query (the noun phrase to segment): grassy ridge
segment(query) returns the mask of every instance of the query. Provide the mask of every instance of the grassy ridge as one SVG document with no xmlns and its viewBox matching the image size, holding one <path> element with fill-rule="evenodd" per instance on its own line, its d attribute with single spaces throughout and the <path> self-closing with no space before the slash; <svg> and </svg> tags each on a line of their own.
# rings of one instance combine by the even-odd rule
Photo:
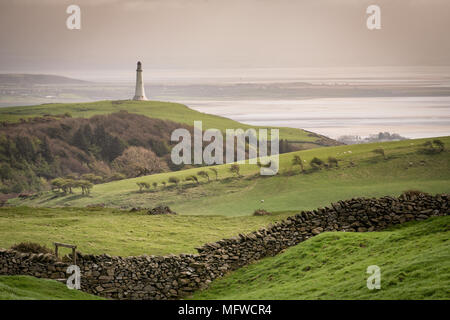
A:
<svg viewBox="0 0 450 320">
<path fill-rule="evenodd" d="M 63 103 L 45 104 L 33 106 L 15 107 L 10 107 L 0 108 L 0 121 L 17 122 L 21 119 L 25 119 L 35 117 L 47 115 L 60 115 L 68 113 L 73 117 L 80 117 L 87 118 L 95 115 L 108 114 L 125 110 L 131 113 L 141 114 L 153 118 L 168 120 L 193 126 L 194 121 L 203 121 L 203 130 L 211 128 L 222 130 L 228 129 L 239 128 L 245 129 L 252 128 L 260 128 L 255 126 L 246 125 L 233 120 L 222 117 L 199 112 L 191 109 L 184 105 L 176 103 L 153 101 L 138 101 L 125 100 L 121 101 L 100 101 L 88 103 Z M 310 136 L 308 132 L 300 129 L 288 128 L 280 128 L 280 138 L 296 141 L 314 142 L 318 139 L 317 136 Z"/>
<path fill-rule="evenodd" d="M 450 192 L 450 159 L 448 151 L 433 155 L 427 155 L 419 152 L 424 142 L 431 139 L 420 139 L 395 142 L 321 148 L 280 155 L 280 176 L 262 177 L 257 175 L 259 168 L 255 165 L 242 165 L 241 172 L 246 178 L 231 178 L 231 174 L 228 170 L 229 165 L 216 166 L 221 180 L 208 183 L 203 183 L 198 186 L 185 183 L 183 188 L 162 188 L 142 193 L 138 192 L 136 182 L 144 181 L 149 183 L 167 181 L 170 176 L 176 176 L 182 179 L 197 172 L 201 169 L 192 169 L 171 173 L 166 173 L 96 185 L 89 197 L 82 196 L 78 193 L 65 196 L 56 196 L 52 193 L 47 193 L 34 199 L 10 201 L 12 205 L 43 206 L 72 206 L 83 207 L 90 204 L 102 203 L 110 207 L 132 207 L 136 206 L 153 207 L 162 204 L 168 205 L 180 214 L 201 215 L 221 215 L 234 216 L 251 214 L 255 209 L 262 208 L 272 211 L 289 211 L 303 209 L 311 209 L 328 204 L 333 201 L 360 196 L 368 196 L 397 195 L 408 189 L 418 189 L 432 193 L 441 193 Z M 340 168 L 324 169 L 310 174 L 299 174 L 299 169 L 292 167 L 291 160 L 295 153 L 308 163 L 314 156 L 326 160 L 330 155 L 340 160 Z M 385 149 L 387 161 L 370 151 L 380 147 Z M 440 138 L 446 145 L 450 145 L 450 137 Z M 259 201 L 263 199 L 264 205 Z"/>
<path fill-rule="evenodd" d="M 240 269 L 221 279 L 213 281 L 209 289 L 195 294 L 194 299 L 450 299 L 450 217 L 446 216 L 410 223 L 381 232 L 357 233 L 327 232 L 312 238 L 274 257 L 264 259 L 252 265 Z M 371 265 L 378 265 L 381 269 L 381 290 L 369 290 L 366 285 L 366 268 Z"/>
<path fill-rule="evenodd" d="M 37 209 L 29 208 L 0 208 L 0 247 L 7 248 L 16 243 L 25 242 L 36 242 L 53 249 L 53 242 L 59 242 L 76 244 L 81 252 L 96 254 L 107 253 L 111 255 L 126 256 L 149 254 L 160 255 L 186 253 L 195 253 L 195 247 L 242 233 L 246 233 L 267 225 L 271 222 L 285 218 L 291 213 L 283 213 L 275 216 L 247 217 L 199 216 L 151 216 L 141 212 L 129 212 L 110 209 L 95 209 L 63 208 L 59 209 L 41 208 Z M 64 254 L 71 251 L 62 249 Z"/>
<path fill-rule="evenodd" d="M 53 280 L 42 279 L 26 276 L 0 276 L 0 300 L 103 300 L 102 298 L 82 292 L 78 290 L 69 290 L 66 285 Z"/>
</svg>

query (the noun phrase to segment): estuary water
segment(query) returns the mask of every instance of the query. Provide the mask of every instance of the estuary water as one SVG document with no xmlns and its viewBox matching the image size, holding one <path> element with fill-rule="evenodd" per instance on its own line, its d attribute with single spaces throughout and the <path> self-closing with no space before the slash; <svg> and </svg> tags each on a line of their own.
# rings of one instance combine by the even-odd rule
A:
<svg viewBox="0 0 450 320">
<path fill-rule="evenodd" d="M 219 115 L 248 124 L 263 126 L 282 126 L 306 129 L 333 138 L 337 138 L 343 135 L 352 135 L 367 136 L 381 131 L 386 132 L 396 133 L 409 138 L 420 138 L 450 135 L 450 97 L 360 97 L 354 98 L 348 97 L 346 98 L 324 98 L 284 100 L 184 100 L 183 103 L 198 111 Z"/>
<path fill-rule="evenodd" d="M 215 69 L 144 69 L 146 95 L 151 100 L 179 102 L 199 111 L 226 117 L 248 124 L 264 126 L 301 128 L 335 138 L 345 135 L 357 135 L 363 137 L 380 132 L 396 133 L 409 138 L 420 138 L 450 135 L 450 67 L 368 67 L 364 68 L 305 68 Z M 91 81 L 85 85 L 56 86 L 28 85 L 23 88 L 0 86 L 0 106 L 25 105 L 53 102 L 83 102 L 101 100 L 120 100 L 131 99 L 134 95 L 135 68 L 128 70 L 90 71 L 65 71 L 61 75 Z M 59 74 L 48 71 L 42 73 Z"/>
</svg>

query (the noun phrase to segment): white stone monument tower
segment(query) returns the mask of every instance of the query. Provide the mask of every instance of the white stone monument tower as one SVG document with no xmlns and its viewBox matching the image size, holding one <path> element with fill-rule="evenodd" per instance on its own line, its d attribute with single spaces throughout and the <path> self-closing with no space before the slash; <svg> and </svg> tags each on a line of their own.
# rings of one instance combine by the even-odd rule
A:
<svg viewBox="0 0 450 320">
<path fill-rule="evenodd" d="M 142 67 L 142 65 L 140 61 L 137 62 L 136 79 L 136 84 L 135 95 L 133 99 L 134 100 L 140 100 L 138 101 L 148 100 L 145 94 L 142 72 L 143 72 Z"/>
</svg>

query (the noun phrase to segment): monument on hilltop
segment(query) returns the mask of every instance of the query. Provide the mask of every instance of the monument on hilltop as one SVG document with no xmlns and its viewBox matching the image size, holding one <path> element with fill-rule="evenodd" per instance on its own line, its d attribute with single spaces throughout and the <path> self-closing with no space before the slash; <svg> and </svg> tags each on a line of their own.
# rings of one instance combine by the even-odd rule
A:
<svg viewBox="0 0 450 320">
<path fill-rule="evenodd" d="M 136 84 L 135 95 L 133 99 L 134 100 L 140 100 L 138 101 L 148 100 L 145 94 L 142 72 L 143 72 L 142 68 L 142 64 L 139 60 L 137 63 L 136 78 Z"/>
</svg>

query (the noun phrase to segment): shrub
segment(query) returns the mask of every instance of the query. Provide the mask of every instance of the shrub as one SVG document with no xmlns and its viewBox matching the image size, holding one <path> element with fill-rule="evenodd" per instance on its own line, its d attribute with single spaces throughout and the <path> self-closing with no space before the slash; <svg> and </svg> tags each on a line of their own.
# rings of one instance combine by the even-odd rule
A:
<svg viewBox="0 0 450 320">
<path fill-rule="evenodd" d="M 201 170 L 203 171 L 199 171 L 197 174 L 197 175 L 206 179 L 207 179 L 208 183 L 210 181 L 209 174 L 205 171 Z"/>
<path fill-rule="evenodd" d="M 230 172 L 237 175 L 239 177 L 241 177 L 240 170 L 240 166 L 237 164 L 232 164 L 230 168 L 229 169 Z"/>
<path fill-rule="evenodd" d="M 157 182 L 153 182 L 152 184 L 155 189 L 157 188 L 158 184 Z"/>
<path fill-rule="evenodd" d="M 168 183 L 174 183 L 172 184 L 178 185 L 180 181 L 180 179 L 176 177 L 172 176 L 173 177 L 169 177 L 168 181 L 170 182 Z"/>
<path fill-rule="evenodd" d="M 301 156 L 295 155 L 292 160 L 292 165 L 295 166 L 300 166 L 301 171 L 303 172 L 304 170 L 304 165 L 302 159 L 299 157 Z"/>
<path fill-rule="evenodd" d="M 190 181 L 194 182 L 198 184 L 199 183 L 198 178 L 194 175 L 192 175 L 185 178 L 186 181 Z"/>
<path fill-rule="evenodd" d="M 436 150 L 435 148 L 432 141 L 426 141 L 422 146 L 424 147 L 420 149 L 419 152 L 421 152 L 425 154 L 434 154 L 439 153 L 439 146 Z"/>
<path fill-rule="evenodd" d="M 264 216 L 271 215 L 271 213 L 263 209 L 258 209 L 254 211 L 253 216 Z"/>
<path fill-rule="evenodd" d="M 150 189 L 150 184 L 146 182 L 138 182 L 136 183 L 139 187 L 139 191 L 142 192 L 144 188 L 146 189 Z"/>
<path fill-rule="evenodd" d="M 333 157 L 329 157 L 328 159 L 328 163 L 330 168 L 334 166 L 333 165 L 337 167 L 338 167 L 338 161 L 337 159 Z"/>
<path fill-rule="evenodd" d="M 123 154 L 116 158 L 111 166 L 125 175 L 129 178 L 163 172 L 167 169 L 167 165 L 162 160 L 157 157 L 155 153 L 150 150 L 146 149 L 142 147 L 137 147 L 133 146 L 126 149 Z"/>
<path fill-rule="evenodd" d="M 24 253 L 33 253 L 37 254 L 41 253 L 46 254 L 48 253 L 53 254 L 53 251 L 50 249 L 37 243 L 27 242 L 21 242 L 23 243 L 16 244 L 12 246 L 11 245 L 11 249 Z"/>
<path fill-rule="evenodd" d="M 437 146 L 437 152 L 439 153 L 443 151 L 444 151 L 445 146 L 443 142 L 441 140 L 437 139 L 436 139 L 432 141 L 434 142 L 433 143 Z"/>
<path fill-rule="evenodd" d="M 147 214 L 152 215 L 176 215 L 177 213 L 173 211 L 167 206 L 160 205 L 160 206 L 153 208 L 147 211 Z"/>
<path fill-rule="evenodd" d="M 315 169 L 320 169 L 324 164 L 324 162 L 320 159 L 316 157 L 314 157 L 310 162 L 311 167 Z"/>
</svg>

